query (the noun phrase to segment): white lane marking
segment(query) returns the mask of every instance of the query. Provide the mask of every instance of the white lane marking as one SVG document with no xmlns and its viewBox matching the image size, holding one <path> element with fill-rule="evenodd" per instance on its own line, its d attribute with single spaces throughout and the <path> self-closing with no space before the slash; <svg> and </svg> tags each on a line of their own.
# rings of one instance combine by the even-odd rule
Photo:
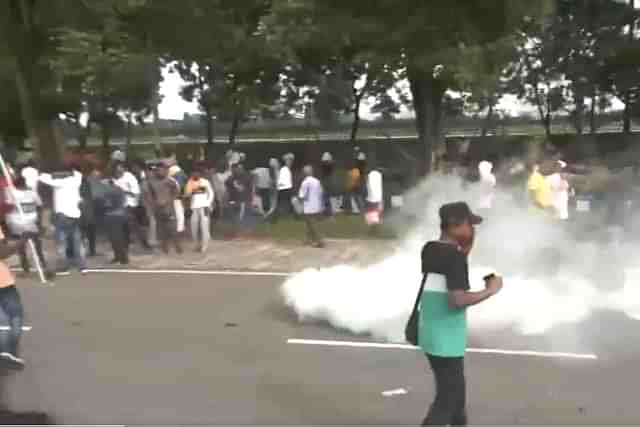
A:
<svg viewBox="0 0 640 427">
<path fill-rule="evenodd" d="M 420 348 L 409 344 L 376 343 L 372 342 L 337 341 L 325 340 L 290 339 L 286 341 L 288 344 L 311 345 L 339 347 L 371 348 L 384 349 L 416 350 Z M 546 352 L 519 350 L 487 349 L 468 348 L 467 353 L 493 354 L 538 357 L 594 360 L 598 360 L 598 356 L 593 354 L 566 353 L 562 352 Z"/>
<path fill-rule="evenodd" d="M 233 271 L 221 270 L 159 270 L 117 269 L 88 269 L 87 273 L 94 273 L 115 274 L 119 273 L 124 274 L 176 274 L 199 275 L 210 275 L 233 276 L 254 276 L 277 277 L 287 277 L 293 274 L 292 273 L 270 272 Z"/>
<path fill-rule="evenodd" d="M 32 329 L 32 327 L 30 326 L 23 326 L 22 329 L 24 331 L 31 331 Z M 8 326 L 0 326 L 0 330 L 3 331 L 10 330 L 10 327 Z"/>
</svg>

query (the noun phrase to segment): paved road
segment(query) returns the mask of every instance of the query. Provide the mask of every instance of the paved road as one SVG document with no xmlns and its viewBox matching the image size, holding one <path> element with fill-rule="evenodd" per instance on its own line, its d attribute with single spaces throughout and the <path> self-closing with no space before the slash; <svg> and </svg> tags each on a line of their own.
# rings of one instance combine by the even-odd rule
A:
<svg viewBox="0 0 640 427">
<path fill-rule="evenodd" d="M 302 326 L 281 306 L 277 289 L 283 278 L 240 276 L 112 275 L 93 274 L 84 278 L 74 276 L 58 282 L 55 288 L 45 288 L 30 282 L 21 283 L 31 331 L 25 334 L 23 353 L 30 365 L 21 373 L 3 372 L 0 401 L 15 411 L 44 410 L 58 423 L 175 425 L 200 424 L 323 425 L 417 425 L 422 418 L 433 393 L 430 374 L 421 355 L 412 351 L 319 347 L 286 345 L 286 338 L 367 340 L 341 333 L 319 324 Z M 566 343 L 567 351 L 594 351 L 601 357 L 598 361 L 530 358 L 521 356 L 469 355 L 467 364 L 472 421 L 484 424 L 619 424 L 640 422 L 640 408 L 637 404 L 635 355 L 640 354 L 640 325 L 614 313 L 599 313 L 585 323 L 581 336 L 557 329 L 546 338 L 516 338 L 509 331 L 471 338 L 474 346 L 547 350 Z M 380 392 L 401 387 L 410 389 L 406 396 L 383 397 Z"/>
</svg>

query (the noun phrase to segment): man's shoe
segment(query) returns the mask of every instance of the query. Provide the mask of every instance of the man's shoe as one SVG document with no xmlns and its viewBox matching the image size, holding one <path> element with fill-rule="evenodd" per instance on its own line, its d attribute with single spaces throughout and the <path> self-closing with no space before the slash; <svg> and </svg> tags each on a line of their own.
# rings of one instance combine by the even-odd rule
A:
<svg viewBox="0 0 640 427">
<path fill-rule="evenodd" d="M 58 276 L 68 276 L 70 275 L 70 271 L 67 269 L 60 269 L 56 271 L 55 275 Z"/>
</svg>

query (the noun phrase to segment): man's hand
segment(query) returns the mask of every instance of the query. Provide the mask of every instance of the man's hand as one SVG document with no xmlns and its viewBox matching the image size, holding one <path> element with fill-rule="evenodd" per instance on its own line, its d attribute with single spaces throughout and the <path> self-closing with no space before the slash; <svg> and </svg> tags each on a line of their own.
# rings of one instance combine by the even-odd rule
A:
<svg viewBox="0 0 640 427">
<path fill-rule="evenodd" d="M 493 295 L 497 294 L 503 287 L 503 281 L 502 277 L 497 276 L 493 276 L 486 281 L 486 289 Z"/>
</svg>

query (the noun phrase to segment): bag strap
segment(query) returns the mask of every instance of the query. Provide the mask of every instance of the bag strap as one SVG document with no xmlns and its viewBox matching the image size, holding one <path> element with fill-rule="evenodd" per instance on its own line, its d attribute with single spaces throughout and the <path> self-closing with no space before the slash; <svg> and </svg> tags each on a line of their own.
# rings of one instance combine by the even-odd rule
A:
<svg viewBox="0 0 640 427">
<path fill-rule="evenodd" d="M 421 283 L 420 288 L 415 301 L 412 313 L 413 313 L 417 312 L 418 308 L 423 292 L 425 284 L 427 279 L 428 273 L 424 273 L 423 276 Z"/>
</svg>

